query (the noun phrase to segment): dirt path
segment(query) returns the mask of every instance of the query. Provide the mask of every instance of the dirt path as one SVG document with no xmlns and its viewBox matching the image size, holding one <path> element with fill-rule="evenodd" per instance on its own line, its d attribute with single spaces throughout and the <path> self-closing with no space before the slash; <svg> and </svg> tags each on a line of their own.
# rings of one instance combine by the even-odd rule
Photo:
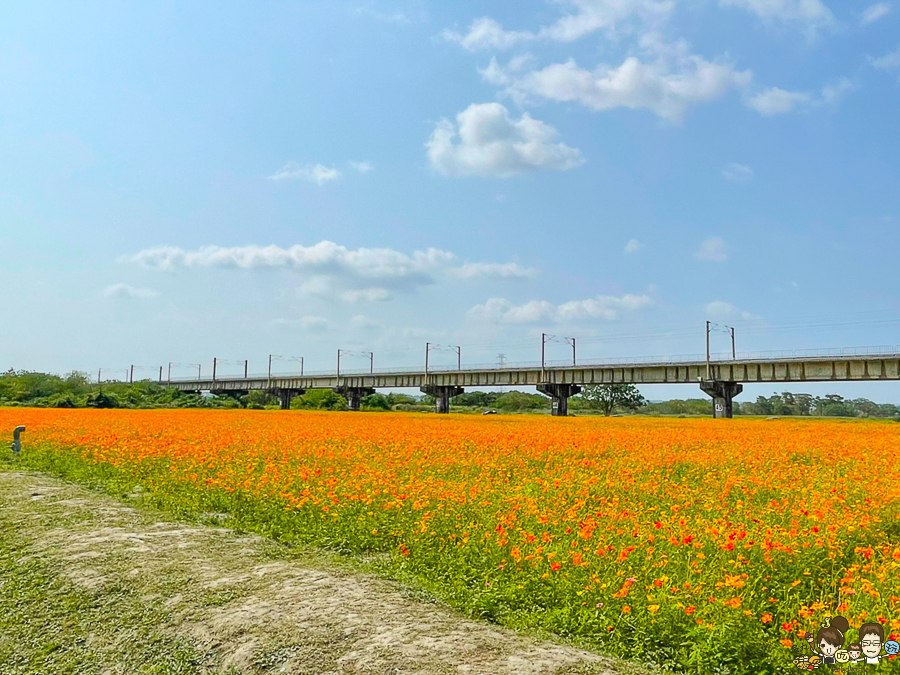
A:
<svg viewBox="0 0 900 675">
<path fill-rule="evenodd" d="M 521 675 L 590 673 L 599 674 L 649 672 L 593 653 L 470 620 L 441 605 L 426 602 L 407 588 L 355 570 L 326 554 L 312 553 L 302 558 L 268 540 L 224 529 L 179 523 L 149 508 L 132 506 L 40 474 L 0 471 L 0 518 L 5 546 L 15 545 L 15 570 L 38 563 L 56 588 L 48 597 L 61 608 L 72 602 L 65 588 L 79 597 L 79 637 L 59 640 L 77 662 L 76 648 L 83 650 L 83 662 L 97 665 L 97 673 L 163 672 L 290 673 L 392 673 Z M 67 631 L 73 620 L 60 611 L 41 632 Z M 39 646 L 31 646 L 30 660 L 59 658 L 52 649 L 46 658 Z M 179 664 L 136 669 L 134 660 Z M 29 666 L 0 672 L 30 672 Z M 190 655 L 178 660 L 173 653 Z"/>
</svg>

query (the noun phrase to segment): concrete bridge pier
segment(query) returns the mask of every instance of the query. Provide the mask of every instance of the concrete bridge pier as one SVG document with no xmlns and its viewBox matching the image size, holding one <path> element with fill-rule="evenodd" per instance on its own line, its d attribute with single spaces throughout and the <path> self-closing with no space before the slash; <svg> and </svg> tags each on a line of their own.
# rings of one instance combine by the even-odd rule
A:
<svg viewBox="0 0 900 675">
<path fill-rule="evenodd" d="M 435 412 L 441 414 L 446 414 L 450 412 L 450 399 L 465 392 L 462 387 L 449 385 L 427 385 L 419 388 L 421 392 L 434 397 L 435 401 Z"/>
<path fill-rule="evenodd" d="M 567 416 L 568 402 L 568 398 L 581 392 L 581 386 L 573 384 L 542 383 L 537 385 L 537 390 L 542 393 L 551 397 L 552 401 L 551 415 L 555 416 Z"/>
<path fill-rule="evenodd" d="M 281 409 L 286 410 L 290 409 L 292 399 L 297 396 L 301 396 L 305 393 L 305 389 L 275 389 L 270 392 L 279 399 Z"/>
<path fill-rule="evenodd" d="M 371 388 L 361 387 L 339 386 L 332 390 L 343 396 L 347 401 L 348 409 L 354 411 L 359 411 L 361 407 L 361 398 L 375 393 L 375 389 Z"/>
<path fill-rule="evenodd" d="M 713 418 L 733 418 L 733 398 L 739 395 L 743 389 L 743 385 L 737 382 L 713 380 L 703 380 L 700 384 L 700 389 L 713 398 Z"/>
</svg>

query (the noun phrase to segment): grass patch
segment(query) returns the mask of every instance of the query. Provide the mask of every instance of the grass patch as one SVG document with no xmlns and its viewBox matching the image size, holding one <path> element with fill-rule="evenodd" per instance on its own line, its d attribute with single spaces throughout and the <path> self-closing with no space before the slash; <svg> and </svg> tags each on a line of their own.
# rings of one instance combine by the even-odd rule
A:
<svg viewBox="0 0 900 675">
<path fill-rule="evenodd" d="M 187 641 L 173 637 L 165 629 L 167 615 L 157 602 L 147 602 L 125 585 L 114 581 L 90 592 L 65 579 L 59 566 L 29 555 L 29 548 L 20 535 L 20 530 L 26 524 L 3 521 L 0 526 L 0 672 L 4 675 L 33 675 L 37 673 L 84 675 L 103 672 L 113 664 L 121 666 L 127 672 L 154 674 L 188 674 L 205 672 L 200 666 L 201 657 Z"/>
</svg>

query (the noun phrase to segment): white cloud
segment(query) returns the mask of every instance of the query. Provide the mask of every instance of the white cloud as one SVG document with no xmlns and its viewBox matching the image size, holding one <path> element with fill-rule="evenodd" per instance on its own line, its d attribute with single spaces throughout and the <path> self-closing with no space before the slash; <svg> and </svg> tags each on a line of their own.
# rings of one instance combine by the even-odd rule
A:
<svg viewBox="0 0 900 675">
<path fill-rule="evenodd" d="M 534 300 L 521 305 L 516 305 L 504 298 L 492 298 L 485 302 L 470 309 L 467 315 L 472 320 L 493 323 L 516 324 L 568 321 L 590 319 L 617 320 L 623 312 L 635 311 L 653 305 L 650 296 L 627 294 L 620 297 L 601 295 L 584 300 L 572 301 L 557 305 L 544 300 Z"/>
<path fill-rule="evenodd" d="M 321 186 L 330 181 L 338 179 L 342 174 L 338 169 L 326 167 L 322 164 L 308 165 L 303 166 L 292 160 L 274 174 L 268 177 L 269 179 L 277 182 L 288 180 L 302 180 L 316 184 Z"/>
<path fill-rule="evenodd" d="M 361 7 L 356 10 L 357 14 L 364 15 L 375 19 L 381 22 L 402 25 L 406 25 L 411 23 L 410 19 L 402 12 L 399 11 L 391 13 L 387 13 L 379 12 L 370 8 Z"/>
<path fill-rule="evenodd" d="M 158 247 L 146 249 L 124 259 L 148 267 L 165 270 L 194 267 L 255 268 L 288 268 L 311 271 L 326 271 L 336 273 L 349 273 L 375 279 L 400 278 L 448 264 L 455 258 L 454 254 L 432 248 L 409 255 L 388 248 L 361 248 L 352 250 L 329 241 L 323 241 L 311 246 L 296 245 L 286 248 L 274 245 L 266 246 L 253 245 L 234 247 L 206 246 L 191 252 L 177 247 Z"/>
<path fill-rule="evenodd" d="M 644 246 L 643 244 L 636 239 L 630 239 L 624 249 L 624 253 L 629 254 L 637 251 Z"/>
<path fill-rule="evenodd" d="M 409 292 L 444 279 L 484 280 L 497 279 L 522 279 L 535 277 L 537 271 L 514 263 L 460 262 L 454 253 L 433 248 L 407 254 L 390 248 L 361 248 L 353 250 L 329 241 L 323 241 L 311 246 L 296 245 L 289 247 L 252 245 L 236 247 L 207 246 L 191 251 L 176 247 L 158 247 L 146 249 L 120 260 L 159 270 L 198 268 L 253 269 L 284 269 L 298 272 L 306 276 L 298 290 L 303 297 L 337 298 L 346 302 L 375 302 L 389 299 L 393 291 Z"/>
<path fill-rule="evenodd" d="M 796 106 L 809 103 L 812 99 L 810 94 L 803 92 L 791 92 L 774 86 L 749 98 L 747 104 L 762 115 L 768 116 L 785 113 L 792 111 Z"/>
<path fill-rule="evenodd" d="M 508 49 L 522 42 L 534 39 L 534 34 L 527 31 L 505 31 L 500 23 L 488 17 L 482 17 L 474 20 L 465 34 L 449 30 L 445 30 L 441 35 L 446 40 L 460 44 L 466 50 L 473 51 L 484 49 L 494 49 L 501 50 Z"/>
<path fill-rule="evenodd" d="M 751 167 L 737 163 L 731 162 L 721 172 L 724 177 L 730 181 L 739 183 L 746 182 L 752 179 L 754 175 L 754 171 Z"/>
<path fill-rule="evenodd" d="M 103 297 L 118 299 L 127 299 L 146 300 L 158 297 L 158 292 L 150 289 L 143 289 L 134 287 L 124 283 L 118 283 L 106 287 L 101 293 Z"/>
<path fill-rule="evenodd" d="M 868 7 L 864 10 L 861 16 L 860 23 L 863 27 L 869 25 L 877 21 L 887 15 L 891 10 L 891 4 L 887 2 L 879 2 Z"/>
<path fill-rule="evenodd" d="M 854 89 L 856 85 L 848 78 L 842 77 L 831 81 L 822 87 L 819 98 L 816 102 L 817 105 L 824 105 L 838 102 L 848 93 Z"/>
<path fill-rule="evenodd" d="M 713 262 L 722 262 L 727 261 L 728 257 L 724 240 L 720 237 L 711 237 L 703 241 L 695 254 L 696 259 Z"/>
<path fill-rule="evenodd" d="M 466 263 L 454 269 L 454 275 L 464 279 L 473 279 L 477 278 L 490 279 L 531 278 L 537 276 L 538 272 L 535 268 L 525 268 L 515 263 Z"/>
<path fill-rule="evenodd" d="M 720 5 L 739 7 L 757 15 L 762 19 L 768 21 L 774 21 L 801 26 L 809 31 L 813 32 L 834 22 L 834 17 L 831 11 L 819 0 L 720 0 Z"/>
<path fill-rule="evenodd" d="M 358 330 L 371 330 L 383 328 L 385 326 L 381 322 L 360 314 L 353 316 L 350 320 L 351 327 Z"/>
<path fill-rule="evenodd" d="M 706 315 L 714 319 L 722 319 L 727 318 L 735 312 L 735 308 L 733 304 L 723 301 L 718 300 L 708 303 L 705 307 Z"/>
<path fill-rule="evenodd" d="M 541 168 L 564 170 L 575 168 L 584 162 L 579 150 L 558 142 L 558 133 L 555 128 L 525 113 L 519 120 L 511 118 L 508 110 L 499 103 L 473 104 L 457 115 L 455 123 L 445 119 L 440 121 L 426 145 L 432 166 L 443 175 L 472 175 L 496 177 L 507 177 Z"/>
<path fill-rule="evenodd" d="M 533 55 L 526 53 L 514 57 L 510 59 L 506 66 L 501 66 L 495 57 L 492 57 L 487 68 L 477 70 L 484 81 L 497 86 L 510 86 L 514 81 L 513 75 L 523 71 L 535 61 Z"/>
<path fill-rule="evenodd" d="M 855 87 L 853 83 L 849 78 L 844 77 L 835 79 L 823 86 L 818 95 L 814 95 L 808 92 L 799 92 L 783 90 L 777 87 L 772 87 L 746 99 L 746 104 L 753 109 L 765 116 L 788 113 L 799 107 L 821 106 L 836 103 Z"/>
<path fill-rule="evenodd" d="M 647 36 L 642 45 L 656 58 L 647 62 L 631 55 L 619 66 L 601 65 L 591 71 L 579 67 L 573 58 L 518 77 L 504 71 L 493 63 L 483 74 L 489 71 L 494 83 L 509 82 L 504 91 L 522 105 L 536 98 L 564 102 L 577 102 L 597 112 L 621 107 L 650 110 L 664 119 L 679 122 L 691 106 L 719 99 L 731 89 L 747 86 L 752 79 L 751 71 L 738 71 L 729 63 L 722 61 L 708 61 L 701 56 L 690 54 L 685 44 L 663 45 L 654 36 Z"/>
<path fill-rule="evenodd" d="M 304 316 L 296 319 L 290 318 L 278 318 L 269 323 L 274 327 L 294 330 L 298 328 L 307 332 L 316 333 L 321 333 L 335 328 L 332 322 L 325 318 L 320 316 Z"/>
<path fill-rule="evenodd" d="M 709 303 L 705 306 L 706 315 L 712 319 L 724 320 L 738 318 L 742 320 L 760 320 L 761 317 L 746 311 L 739 310 L 731 303 L 719 300 L 716 300 Z"/>
<path fill-rule="evenodd" d="M 880 57 L 876 58 L 869 57 L 869 61 L 874 67 L 887 70 L 891 70 L 900 69 L 900 47 L 896 51 L 888 53 Z"/>
<path fill-rule="evenodd" d="M 565 4 L 572 6 L 575 11 L 560 18 L 556 23 L 540 29 L 539 36 L 562 42 L 572 42 L 599 30 L 605 30 L 613 34 L 619 24 L 632 17 L 638 18 L 642 23 L 653 27 L 667 20 L 675 5 L 674 0 L 568 0 Z"/>
<path fill-rule="evenodd" d="M 381 302 L 390 299 L 391 295 L 387 289 L 376 287 L 353 290 L 348 290 L 340 293 L 340 298 L 346 302 L 350 303 L 369 302 Z"/>
<path fill-rule="evenodd" d="M 375 169 L 371 162 L 365 161 L 352 161 L 352 160 L 348 162 L 351 167 L 360 173 L 365 174 Z"/>
<path fill-rule="evenodd" d="M 674 8 L 675 0 L 559 0 L 558 4 L 568 7 L 571 11 L 567 12 L 554 23 L 539 28 L 536 32 L 527 30 L 507 30 L 497 21 L 486 16 L 474 20 L 466 32 L 446 30 L 441 34 L 444 39 L 457 43 L 470 52 L 485 49 L 506 50 L 526 42 L 544 40 L 568 43 L 573 42 L 600 30 L 606 30 L 612 37 L 617 34 L 622 24 L 634 19 L 644 26 L 654 27 L 666 21 Z"/>
</svg>

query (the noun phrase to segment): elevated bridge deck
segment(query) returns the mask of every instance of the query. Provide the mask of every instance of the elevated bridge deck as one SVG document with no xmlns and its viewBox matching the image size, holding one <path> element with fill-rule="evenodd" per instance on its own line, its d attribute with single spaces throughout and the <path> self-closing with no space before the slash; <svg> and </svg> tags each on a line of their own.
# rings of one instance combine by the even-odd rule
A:
<svg viewBox="0 0 900 675">
<path fill-rule="evenodd" d="M 696 383 L 714 399 L 714 411 L 730 417 L 731 398 L 740 393 L 742 383 L 792 383 L 834 381 L 900 380 L 900 349 L 887 353 L 835 355 L 831 354 L 729 359 L 656 362 L 613 362 L 565 366 L 514 366 L 429 370 L 397 369 L 364 373 L 311 373 L 304 375 L 286 375 L 181 379 L 164 382 L 167 386 L 184 391 L 209 391 L 219 394 L 264 390 L 280 393 L 287 398 L 310 389 L 331 389 L 347 395 L 352 407 L 357 407 L 360 396 L 379 388 L 418 388 L 440 399 L 447 398 L 444 407 L 449 410 L 449 397 L 460 394 L 465 387 L 534 386 L 554 398 L 554 413 L 565 414 L 565 400 L 585 385 L 608 384 L 685 384 Z M 562 410 L 558 411 L 557 400 L 562 400 Z"/>
</svg>

